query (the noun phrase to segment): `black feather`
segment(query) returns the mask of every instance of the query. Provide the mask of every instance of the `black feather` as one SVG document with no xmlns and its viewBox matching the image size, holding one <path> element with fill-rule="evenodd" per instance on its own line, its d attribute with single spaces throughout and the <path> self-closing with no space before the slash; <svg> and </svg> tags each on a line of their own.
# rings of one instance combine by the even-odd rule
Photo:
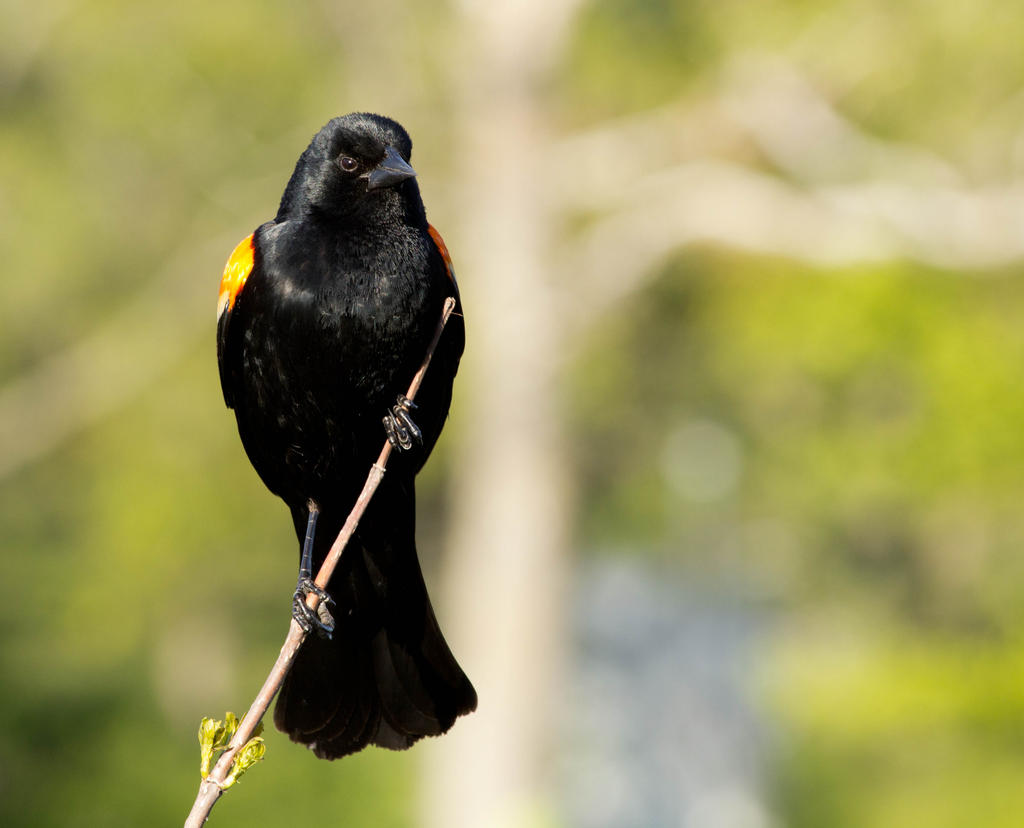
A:
<svg viewBox="0 0 1024 828">
<path fill-rule="evenodd" d="M 321 510 L 314 547 L 314 573 L 344 521 L 386 437 L 381 420 L 420 366 L 447 296 L 459 296 L 428 226 L 416 181 L 412 177 L 393 186 L 367 190 L 364 172 L 378 164 L 390 145 L 408 162 L 412 144 L 399 124 L 377 115 L 354 114 L 328 122 L 301 156 L 284 193 L 277 216 L 255 232 L 255 264 L 234 306 L 218 322 L 218 346 L 225 399 L 235 410 L 243 447 L 266 486 L 289 504 L 300 544 L 305 534 L 308 499 L 315 499 Z M 393 456 L 386 475 L 330 583 L 336 627 L 332 641 L 308 636 L 281 691 L 274 717 L 276 726 L 323 758 L 337 758 L 372 744 L 401 750 L 423 736 L 444 733 L 458 716 L 474 710 L 477 696 L 441 634 L 427 594 L 416 553 L 414 478 L 432 449 L 445 421 L 464 340 L 463 317 L 458 306 L 439 344 L 419 394 L 414 418 L 423 433 L 423 446 Z M 348 173 L 338 162 L 341 155 L 357 159 L 360 169 Z"/>
</svg>

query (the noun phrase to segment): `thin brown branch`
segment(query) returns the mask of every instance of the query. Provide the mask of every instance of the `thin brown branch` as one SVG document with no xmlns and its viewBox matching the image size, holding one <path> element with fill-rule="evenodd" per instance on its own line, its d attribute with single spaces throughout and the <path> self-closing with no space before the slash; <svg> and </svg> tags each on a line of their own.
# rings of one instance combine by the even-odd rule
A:
<svg viewBox="0 0 1024 828">
<path fill-rule="evenodd" d="M 185 828 L 200 828 L 206 821 L 214 805 L 224 791 L 224 786 L 237 753 L 251 738 L 281 686 L 301 645 L 307 635 L 293 618 L 290 625 L 289 632 L 276 661 L 257 695 L 238 727 L 229 745 L 207 777 L 201 782 L 198 794 L 185 824 Z M 315 581 L 322 589 L 326 587 L 347 543 L 351 537 L 383 477 L 392 449 L 390 442 L 386 441 L 376 461 L 371 468 L 364 486 L 317 575 Z M 440 320 L 423 362 L 410 384 L 405 396 L 411 400 L 415 398 L 446 324 L 455 306 L 455 299 L 449 298 L 445 303 Z M 320 600 L 314 593 L 307 596 L 307 605 L 315 610 Z"/>
</svg>

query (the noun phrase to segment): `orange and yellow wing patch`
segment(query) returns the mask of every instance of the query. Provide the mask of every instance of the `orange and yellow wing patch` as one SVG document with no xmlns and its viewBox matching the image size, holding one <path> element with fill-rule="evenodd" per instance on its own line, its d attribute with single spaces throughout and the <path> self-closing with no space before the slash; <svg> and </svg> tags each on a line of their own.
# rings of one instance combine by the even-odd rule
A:
<svg viewBox="0 0 1024 828">
<path fill-rule="evenodd" d="M 451 258 L 448 250 L 440 234 L 434 226 L 428 224 L 428 232 L 442 256 L 444 262 L 446 266 L 448 275 L 451 280 L 457 287 L 457 283 Z"/>
<path fill-rule="evenodd" d="M 228 259 L 220 283 L 218 306 L 218 318 L 233 307 L 236 299 L 244 285 L 254 266 L 254 234 L 250 234 L 238 244 Z"/>
</svg>

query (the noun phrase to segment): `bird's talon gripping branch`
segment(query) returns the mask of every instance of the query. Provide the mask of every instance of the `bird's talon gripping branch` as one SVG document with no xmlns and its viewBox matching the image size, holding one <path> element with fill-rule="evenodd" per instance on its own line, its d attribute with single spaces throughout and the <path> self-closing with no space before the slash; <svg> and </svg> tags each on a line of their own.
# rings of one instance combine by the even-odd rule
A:
<svg viewBox="0 0 1024 828">
<path fill-rule="evenodd" d="M 397 398 L 397 402 L 383 419 L 384 425 L 388 440 L 396 450 L 408 450 L 412 448 L 414 442 L 422 445 L 422 432 L 412 419 L 410 412 L 418 406 L 404 395 L 400 394 Z"/>
<path fill-rule="evenodd" d="M 317 586 L 311 578 L 301 578 L 293 597 L 293 616 L 301 628 L 307 633 L 315 631 L 321 638 L 331 639 L 334 631 L 334 619 L 328 607 L 335 602 L 326 591 Z M 315 594 L 321 599 L 315 610 L 310 608 L 306 603 L 306 599 L 309 594 Z"/>
</svg>

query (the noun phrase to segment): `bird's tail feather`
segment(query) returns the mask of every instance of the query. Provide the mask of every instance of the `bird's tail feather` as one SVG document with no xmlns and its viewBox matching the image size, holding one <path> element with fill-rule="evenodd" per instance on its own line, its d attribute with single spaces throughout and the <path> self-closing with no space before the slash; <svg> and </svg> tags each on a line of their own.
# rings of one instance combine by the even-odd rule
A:
<svg viewBox="0 0 1024 828">
<path fill-rule="evenodd" d="M 405 749 L 424 736 L 444 734 L 458 717 L 475 709 L 477 700 L 473 687 L 452 654 L 434 616 L 413 545 L 411 527 L 404 521 L 390 524 L 386 533 L 371 520 L 366 530 L 358 532 L 344 554 L 328 588 L 334 600 L 335 630 L 331 641 L 310 635 L 300 650 L 282 688 L 274 713 L 275 726 L 296 741 L 307 745 L 321 758 L 334 759 L 353 753 L 370 744 L 393 749 Z M 333 536 L 328 534 L 324 542 L 328 548 Z"/>
</svg>

